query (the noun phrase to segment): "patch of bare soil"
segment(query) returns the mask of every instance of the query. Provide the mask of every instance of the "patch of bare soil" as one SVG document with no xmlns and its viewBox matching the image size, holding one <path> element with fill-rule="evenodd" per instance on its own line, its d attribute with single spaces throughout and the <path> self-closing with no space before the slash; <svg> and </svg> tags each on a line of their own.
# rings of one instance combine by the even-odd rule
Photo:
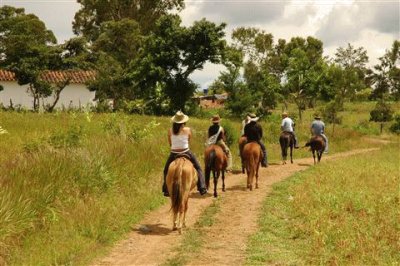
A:
<svg viewBox="0 0 400 266">
<path fill-rule="evenodd" d="M 257 222 L 263 201 L 270 191 L 273 184 L 286 178 L 313 165 L 313 158 L 295 160 L 294 164 L 278 165 L 272 165 L 267 168 L 260 168 L 259 188 L 252 191 L 246 191 L 246 175 L 228 175 L 226 179 L 226 192 L 219 191 L 219 196 L 224 197 L 220 205 L 221 210 L 217 214 L 215 224 L 208 229 L 205 237 L 206 243 L 189 265 L 239 265 L 243 263 L 245 257 L 246 245 L 248 236 L 257 230 Z M 134 227 L 132 232 L 128 234 L 126 239 L 118 242 L 107 257 L 95 261 L 93 265 L 160 265 L 174 254 L 173 250 L 178 246 L 183 237 L 176 232 L 171 231 L 172 225 L 172 218 L 169 211 L 169 203 L 159 209 L 146 215 L 142 222 Z M 189 201 L 189 207 L 187 221 L 188 228 L 192 226 L 198 219 L 203 210 L 213 202 L 211 194 L 207 197 L 202 197 L 195 193 Z M 362 149 L 323 157 L 322 162 L 336 158 L 350 156 L 378 149 Z M 218 186 L 221 187 L 221 181 Z"/>
</svg>

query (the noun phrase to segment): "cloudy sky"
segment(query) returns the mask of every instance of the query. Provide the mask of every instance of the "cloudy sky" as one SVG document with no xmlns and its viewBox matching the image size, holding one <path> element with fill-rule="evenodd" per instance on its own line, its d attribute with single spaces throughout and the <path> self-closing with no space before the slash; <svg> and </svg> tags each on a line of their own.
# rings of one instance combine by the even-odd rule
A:
<svg viewBox="0 0 400 266">
<path fill-rule="evenodd" d="M 386 49 L 390 47 L 394 40 L 400 40 L 400 0 L 302 0 L 279 1 L 275 0 L 186 0 L 186 8 L 181 14 L 184 25 L 190 25 L 194 21 L 204 17 L 215 22 L 226 22 L 228 26 L 226 31 L 228 40 L 233 29 L 240 26 L 248 26 L 257 27 L 273 34 L 276 41 L 280 38 L 289 39 L 294 36 L 315 36 L 323 41 L 325 54 L 332 56 L 338 47 L 347 45 L 350 41 L 356 47 L 362 46 L 367 49 L 371 65 L 377 64 L 377 58 L 383 55 Z M 27 13 L 33 13 L 40 17 L 55 34 L 60 43 L 72 36 L 72 22 L 75 12 L 80 8 L 75 0 L 0 0 L 0 5 L 10 5 L 25 8 Z M 208 64 L 204 69 L 193 74 L 192 78 L 203 88 L 207 87 L 219 74 L 224 67 Z"/>
</svg>

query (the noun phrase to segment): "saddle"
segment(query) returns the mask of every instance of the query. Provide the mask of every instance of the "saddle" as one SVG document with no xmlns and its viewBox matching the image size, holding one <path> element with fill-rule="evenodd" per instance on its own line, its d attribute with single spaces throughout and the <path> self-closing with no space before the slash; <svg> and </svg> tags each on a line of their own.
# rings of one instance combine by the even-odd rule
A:
<svg viewBox="0 0 400 266">
<path fill-rule="evenodd" d="M 189 160 L 191 159 L 189 155 L 185 153 L 177 153 L 175 156 L 174 160 L 178 159 L 179 158 L 185 158 Z"/>
</svg>

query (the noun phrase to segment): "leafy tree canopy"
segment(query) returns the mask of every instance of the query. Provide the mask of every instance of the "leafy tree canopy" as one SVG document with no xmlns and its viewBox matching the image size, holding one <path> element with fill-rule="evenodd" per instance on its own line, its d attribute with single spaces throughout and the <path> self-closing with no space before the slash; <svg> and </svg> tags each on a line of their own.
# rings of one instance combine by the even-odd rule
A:
<svg viewBox="0 0 400 266">
<path fill-rule="evenodd" d="M 81 9 L 75 14 L 75 18 L 73 24 L 73 29 L 75 33 L 86 37 L 91 41 L 96 40 L 100 34 L 100 27 L 103 22 L 112 21 L 119 21 L 125 19 L 132 19 L 137 21 L 143 34 L 148 34 L 154 27 L 157 20 L 162 16 L 173 10 L 180 10 L 184 8 L 184 0 L 112 0 L 78 0 L 78 3 L 81 4 Z"/>
</svg>

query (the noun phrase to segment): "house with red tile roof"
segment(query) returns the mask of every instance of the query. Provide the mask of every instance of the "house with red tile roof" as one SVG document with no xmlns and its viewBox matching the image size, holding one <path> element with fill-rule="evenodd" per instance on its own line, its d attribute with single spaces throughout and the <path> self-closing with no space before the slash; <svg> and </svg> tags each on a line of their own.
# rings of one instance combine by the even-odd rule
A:
<svg viewBox="0 0 400 266">
<path fill-rule="evenodd" d="M 67 82 L 68 85 L 61 91 L 59 99 L 56 105 L 56 108 L 65 108 L 65 109 L 86 107 L 88 105 L 96 105 L 95 96 L 95 91 L 89 91 L 86 84 L 95 79 L 96 74 L 95 71 L 73 71 L 69 70 L 67 71 L 46 71 L 41 74 L 41 79 L 54 85 Z M 0 85 L 4 88 L 0 93 L 0 104 L 7 108 L 11 106 L 17 107 L 21 107 L 29 109 L 33 109 L 33 98 L 28 89 L 29 85 L 20 85 L 18 84 L 14 73 L 6 70 L 0 70 Z M 52 95 L 46 98 L 40 100 L 40 105 L 53 104 L 55 95 Z"/>
</svg>

